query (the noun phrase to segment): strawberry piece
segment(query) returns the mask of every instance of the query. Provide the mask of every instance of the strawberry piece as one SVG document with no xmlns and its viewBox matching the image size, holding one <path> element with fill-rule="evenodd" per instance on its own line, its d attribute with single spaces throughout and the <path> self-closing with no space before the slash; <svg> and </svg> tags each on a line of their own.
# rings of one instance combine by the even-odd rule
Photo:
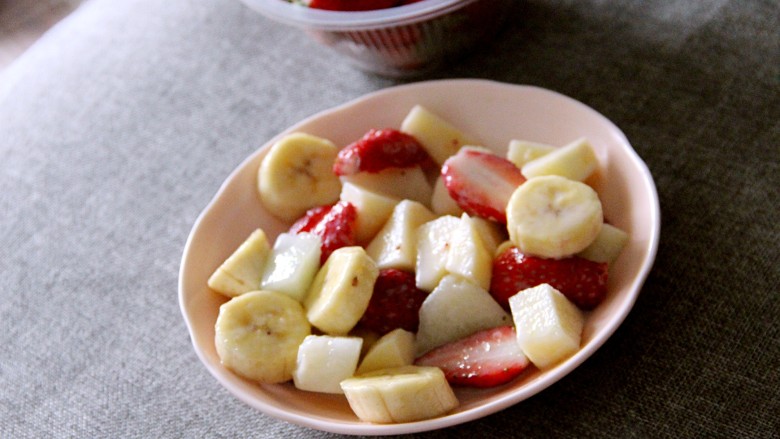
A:
<svg viewBox="0 0 780 439">
<path fill-rule="evenodd" d="M 529 364 L 529 360 L 520 349 L 514 326 L 502 326 L 480 331 L 470 336 L 433 349 L 416 360 L 415 364 L 423 366 L 433 366 L 441 368 L 449 383 L 455 385 L 484 388 L 500 385 L 508 382 L 522 373 Z"/>
<path fill-rule="evenodd" d="M 508 301 L 510 297 L 522 290 L 546 283 L 557 289 L 582 310 L 592 310 L 602 302 L 607 294 L 608 264 L 595 262 L 575 256 L 561 259 L 546 259 L 522 254 L 517 247 L 510 247 L 503 252 L 494 259 L 490 290 L 491 295 L 505 308 L 509 309 Z"/>
<path fill-rule="evenodd" d="M 343 247 L 355 245 L 355 224 L 357 216 L 357 211 L 354 205 L 345 201 L 341 201 L 329 206 L 322 206 L 313 208 L 306 212 L 304 216 L 295 222 L 290 229 L 290 233 L 311 233 L 320 237 L 322 241 L 321 250 L 321 264 L 323 264 L 334 250 Z"/>
<path fill-rule="evenodd" d="M 472 148 L 461 148 L 458 153 L 447 159 L 442 167 L 442 175 L 444 184 L 450 195 L 466 213 L 482 217 L 499 223 L 506 224 L 506 207 L 512 194 L 517 187 L 526 181 L 520 170 L 510 161 L 493 153 Z"/>
<path fill-rule="evenodd" d="M 308 6 L 312 8 L 328 10 L 343 11 L 362 11 L 388 8 L 400 5 L 399 0 L 311 0 Z"/>
<path fill-rule="evenodd" d="M 399 327 L 411 332 L 416 332 L 419 324 L 419 309 L 427 296 L 426 292 L 416 288 L 414 274 L 403 270 L 389 268 L 380 270 L 368 307 L 360 321 L 361 326 L 383 335 Z"/>
<path fill-rule="evenodd" d="M 343 148 L 339 153 L 333 167 L 333 172 L 337 175 L 349 175 L 361 172 L 375 173 L 390 167 L 403 168 L 419 165 L 429 168 L 434 162 L 419 142 L 412 136 L 397 130 L 388 128 L 379 130 L 371 129 L 360 139 Z"/>
</svg>

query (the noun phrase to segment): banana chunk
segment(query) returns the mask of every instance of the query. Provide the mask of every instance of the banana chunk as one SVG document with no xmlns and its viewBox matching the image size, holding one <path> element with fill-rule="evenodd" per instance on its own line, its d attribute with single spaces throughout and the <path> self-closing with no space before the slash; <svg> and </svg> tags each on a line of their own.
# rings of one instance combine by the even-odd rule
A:
<svg viewBox="0 0 780 439">
<path fill-rule="evenodd" d="M 518 187 L 510 198 L 507 208 L 507 219 L 509 236 L 512 242 L 525 254 L 548 258 L 562 258 L 576 253 L 588 247 L 598 236 L 603 224 L 603 216 L 602 205 L 596 192 L 589 185 L 558 176 L 544 176 L 530 179 Z"/>
<path fill-rule="evenodd" d="M 263 269 L 270 252 L 270 245 L 266 235 L 262 229 L 256 229 L 215 271 L 208 280 L 208 285 L 211 289 L 229 297 L 237 296 L 247 292 L 260 289 L 260 281 Z"/>
<path fill-rule="evenodd" d="M 279 383 L 291 380 L 296 364 L 298 348 L 306 336 L 310 335 L 311 327 L 306 318 L 302 305 L 294 299 L 282 293 L 261 290 L 250 292 L 234 298 L 222 305 L 215 326 L 215 343 L 217 352 L 223 365 L 245 378 L 264 383 Z"/>
<path fill-rule="evenodd" d="M 341 189 L 340 179 L 331 171 L 338 152 L 337 146 L 326 139 L 302 133 L 292 133 L 273 144 L 261 164 L 258 174 L 258 187 L 261 200 L 271 214 L 283 220 L 292 221 L 303 215 L 310 208 L 334 203 L 338 200 Z"/>
<path fill-rule="evenodd" d="M 458 406 L 459 402 L 441 370 L 436 367 L 410 366 L 379 370 L 357 377 L 349 378 L 341 382 L 341 386 L 353 411 L 363 421 L 377 423 L 392 423 L 409 422 L 432 418 L 446 414 Z"/>
</svg>

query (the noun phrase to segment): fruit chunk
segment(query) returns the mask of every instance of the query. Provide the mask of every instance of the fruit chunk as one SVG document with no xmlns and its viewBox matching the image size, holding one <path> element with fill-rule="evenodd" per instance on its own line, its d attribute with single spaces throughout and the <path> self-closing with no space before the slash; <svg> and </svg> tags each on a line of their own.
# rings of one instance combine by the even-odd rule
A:
<svg viewBox="0 0 780 439">
<path fill-rule="evenodd" d="M 592 244 L 579 253 L 578 256 L 596 262 L 604 262 L 611 265 L 617 258 L 628 241 L 629 235 L 624 231 L 612 225 L 605 223 L 602 227 L 600 232 Z"/>
<path fill-rule="evenodd" d="M 549 258 L 560 258 L 572 255 L 584 249 L 593 242 L 599 233 L 603 223 L 602 205 L 596 192 L 589 185 L 557 176 L 544 176 L 530 179 L 520 186 L 512 195 L 506 208 L 509 234 L 511 240 L 525 254 Z"/>
<path fill-rule="evenodd" d="M 468 281 L 453 275 L 446 275 L 439 284 L 423 303 L 419 312 L 420 321 L 417 336 L 417 355 L 422 354 L 434 348 L 465 337 L 483 329 L 506 325 L 511 321 L 509 314 L 493 299 L 487 291 Z"/>
<path fill-rule="evenodd" d="M 284 137 L 272 145 L 262 162 L 258 172 L 258 187 L 261 200 L 269 213 L 283 220 L 290 221 L 297 219 L 309 209 L 318 206 L 331 204 L 338 200 L 342 182 L 332 172 L 332 166 L 339 149 L 329 140 L 302 133 L 293 133 Z"/>
<path fill-rule="evenodd" d="M 339 11 L 363 11 L 388 8 L 393 7 L 398 5 L 397 0 L 310 0 L 308 6 L 312 8 L 319 9 Z"/>
<path fill-rule="evenodd" d="M 321 242 L 320 238 L 309 233 L 302 233 L 296 234 L 285 233 L 278 235 L 264 269 L 261 281 L 261 288 L 286 294 L 299 301 L 303 300 L 320 265 L 321 247 Z"/>
<path fill-rule="evenodd" d="M 339 151 L 337 158 L 333 166 L 333 172 L 338 176 L 356 174 L 360 172 L 375 173 L 390 168 L 406 168 L 419 165 L 432 166 L 433 161 L 423 147 L 413 136 L 391 128 L 385 129 L 371 129 L 360 139 L 348 145 Z"/>
<path fill-rule="evenodd" d="M 376 235 L 390 216 L 395 206 L 400 200 L 394 197 L 386 196 L 351 183 L 345 182 L 340 195 L 340 199 L 354 205 L 357 211 L 357 219 L 355 225 L 355 238 L 358 244 L 366 244 Z"/>
<path fill-rule="evenodd" d="M 435 182 L 430 204 L 432 211 L 438 215 L 448 215 L 459 216 L 464 212 L 450 195 L 444 182 L 443 176 L 439 175 Z"/>
<path fill-rule="evenodd" d="M 400 328 L 398 328 L 384 335 L 370 348 L 361 362 L 355 374 L 360 375 L 377 370 L 410 365 L 413 363 L 415 350 L 415 337 L 413 333 Z"/>
<path fill-rule="evenodd" d="M 561 293 L 548 284 L 542 284 L 535 287 L 521 291 L 509 299 L 511 310 L 517 333 L 517 340 L 522 350 L 532 363 L 541 369 L 550 367 L 575 353 L 580 347 L 581 335 L 584 324 L 584 314 Z"/>
<path fill-rule="evenodd" d="M 486 247 L 479 229 L 474 220 L 464 213 L 461 217 L 458 226 L 450 233 L 450 246 L 445 263 L 445 269 L 448 273 L 458 275 L 487 290 L 490 285 L 492 258 L 492 254 Z"/>
<path fill-rule="evenodd" d="M 280 383 L 290 380 L 295 367 L 298 346 L 312 331 L 300 303 L 284 294 L 270 291 L 253 291 L 234 298 L 222 305 L 215 325 L 215 343 L 217 352 L 223 365 L 245 378 L 265 383 Z"/>
<path fill-rule="evenodd" d="M 520 348 L 514 327 L 510 325 L 483 330 L 465 338 L 441 346 L 429 352 L 416 360 L 414 364 L 422 366 L 433 366 L 441 368 L 450 384 L 483 388 L 495 386 L 509 382 L 525 370 L 528 365 L 529 361 Z"/>
<path fill-rule="evenodd" d="M 420 307 L 427 296 L 426 292 L 416 288 L 414 274 L 405 271 L 394 269 L 384 269 L 379 271 L 368 306 L 360 319 L 360 325 L 381 334 L 385 334 L 397 328 L 402 328 L 415 333 L 418 328 Z"/>
<path fill-rule="evenodd" d="M 607 294 L 608 264 L 595 262 L 579 257 L 570 257 L 562 259 L 545 259 L 522 254 L 516 247 L 510 247 L 493 260 L 493 275 L 491 279 L 490 293 L 498 303 L 507 308 L 509 298 L 518 292 L 538 285 L 542 283 L 548 283 L 561 292 L 571 301 L 581 309 L 586 310 L 592 310 L 603 301 Z"/>
<path fill-rule="evenodd" d="M 343 393 L 339 382 L 354 375 L 358 363 L 361 350 L 362 339 L 358 337 L 348 337 L 320 335 L 309 335 L 303 341 L 298 349 L 296 366 L 292 374 L 295 387 L 302 390 L 317 392 L 338 394 Z"/>
<path fill-rule="evenodd" d="M 451 243 L 451 233 L 460 223 L 460 219 L 453 216 L 442 216 L 417 227 L 417 253 L 415 266 L 416 280 L 417 287 L 426 291 L 432 291 L 446 274 L 446 263 Z"/>
<path fill-rule="evenodd" d="M 361 172 L 353 175 L 349 175 L 341 177 L 342 183 L 350 183 L 373 192 L 394 198 L 401 199 L 408 199 L 417 201 L 427 206 L 430 202 L 433 190 L 423 170 L 418 166 L 404 168 L 390 168 L 374 173 Z"/>
<path fill-rule="evenodd" d="M 474 144 L 464 133 L 447 121 L 420 105 L 416 105 L 407 115 L 401 124 L 401 130 L 415 137 L 426 150 L 436 163 L 440 166 L 451 156 L 455 154 L 464 144 Z"/>
<path fill-rule="evenodd" d="M 366 248 L 367 252 L 377 264 L 380 269 L 391 268 L 410 271 L 414 271 L 415 267 L 417 250 L 417 238 L 416 231 L 419 226 L 436 218 L 434 214 L 420 203 L 409 200 L 403 200 L 395 206 L 389 219 Z"/>
<path fill-rule="evenodd" d="M 334 251 L 317 274 L 304 301 L 307 317 L 313 326 L 330 335 L 345 335 L 356 325 L 368 306 L 378 274 L 378 270 L 374 262 L 367 255 L 362 247 L 343 247 Z"/>
<path fill-rule="evenodd" d="M 467 147 L 461 149 L 457 154 L 447 159 L 442 168 L 442 177 L 450 195 L 463 210 L 467 213 L 505 224 L 507 220 L 506 215 L 508 201 L 517 187 L 524 183 L 525 178 L 517 167 L 505 158 L 499 156 L 481 149 Z"/>
<path fill-rule="evenodd" d="M 397 423 L 418 421 L 444 415 L 459 405 L 457 398 L 441 370 L 435 367 L 409 366 L 378 370 L 364 375 L 346 379 L 340 383 L 351 408 L 360 419 L 367 422 L 380 423 Z"/>
<path fill-rule="evenodd" d="M 521 168 L 530 161 L 543 156 L 551 152 L 556 149 L 554 146 L 540 143 L 521 140 L 511 140 L 508 146 L 507 158 L 519 168 Z"/>
<path fill-rule="evenodd" d="M 290 228 L 290 233 L 298 233 L 307 232 L 319 237 L 322 241 L 320 263 L 324 263 L 333 251 L 339 248 L 355 245 L 355 228 L 357 217 L 357 209 L 350 203 L 341 201 L 331 206 L 321 206 L 310 210 Z"/>
<path fill-rule="evenodd" d="M 256 229 L 213 273 L 208 280 L 208 285 L 211 289 L 229 297 L 237 296 L 247 292 L 260 289 L 260 282 L 263 268 L 270 251 L 270 245 L 266 235 L 262 229 Z"/>
<path fill-rule="evenodd" d="M 584 137 L 529 162 L 522 166 L 522 173 L 526 178 L 530 178 L 549 175 L 556 175 L 577 181 L 583 181 L 598 168 L 598 160 L 589 142 Z"/>
</svg>

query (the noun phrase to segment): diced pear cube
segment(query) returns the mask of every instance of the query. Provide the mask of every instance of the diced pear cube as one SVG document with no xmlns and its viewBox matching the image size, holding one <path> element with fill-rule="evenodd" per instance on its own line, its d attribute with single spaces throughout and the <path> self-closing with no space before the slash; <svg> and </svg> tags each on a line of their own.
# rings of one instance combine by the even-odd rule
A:
<svg viewBox="0 0 780 439">
<path fill-rule="evenodd" d="M 469 137 L 449 122 L 420 105 L 416 105 L 407 115 L 401 125 L 401 131 L 414 136 L 426 150 L 436 163 L 440 166 L 451 156 L 455 154 L 462 145 L 475 143 Z"/>
<path fill-rule="evenodd" d="M 417 253 L 415 267 L 415 278 L 416 286 L 425 291 L 432 291 L 446 274 L 446 263 L 451 243 L 452 232 L 460 223 L 460 219 L 453 216 L 442 216 L 418 227 L 416 234 L 417 240 Z"/>
<path fill-rule="evenodd" d="M 379 271 L 374 262 L 366 253 L 362 246 L 341 247 L 332 253 L 317 274 L 303 303 L 306 310 L 306 316 L 312 325 L 329 335 L 345 335 L 357 324 L 368 306 Z"/>
<path fill-rule="evenodd" d="M 403 366 L 412 364 L 414 360 L 415 350 L 415 334 L 401 328 L 397 328 L 383 336 L 372 345 L 361 362 L 355 374 L 359 375 L 376 370 Z"/>
<path fill-rule="evenodd" d="M 445 268 L 448 273 L 458 275 L 486 290 L 489 289 L 491 277 L 492 263 L 492 252 L 487 250 L 477 226 L 471 217 L 464 213 L 461 217 L 458 225 L 452 232 L 450 239 L 450 247 L 445 264 Z"/>
<path fill-rule="evenodd" d="M 508 299 L 516 329 L 518 342 L 521 348 L 531 362 L 541 369 L 547 368 L 555 365 L 574 354 L 580 348 L 581 338 L 585 318 L 583 312 L 579 309 L 560 292 L 548 284 L 541 284 L 537 286 L 523 290 Z"/>
<path fill-rule="evenodd" d="M 355 235 L 356 241 L 360 244 L 366 244 L 374 237 L 391 215 L 394 207 L 400 200 L 396 198 L 378 193 L 351 183 L 345 182 L 342 187 L 342 191 L 340 195 L 341 200 L 351 203 L 356 207 L 357 215 L 355 226 Z"/>
<path fill-rule="evenodd" d="M 292 234 L 288 233 L 278 235 L 264 268 L 261 283 L 261 289 L 275 291 L 287 294 L 299 301 L 303 300 L 320 265 L 321 247 L 321 240 L 318 236 L 307 233 Z"/>
<path fill-rule="evenodd" d="M 436 179 L 430 204 L 433 212 L 438 215 L 446 215 L 459 216 L 464 212 L 458 205 L 456 201 L 450 196 L 449 192 L 444 183 L 444 180 L 440 174 Z"/>
<path fill-rule="evenodd" d="M 491 254 L 495 253 L 498 246 L 508 238 L 506 227 L 492 221 L 480 217 L 472 216 L 471 221 L 479 233 L 486 248 Z"/>
<path fill-rule="evenodd" d="M 419 325 L 416 341 L 416 352 L 417 356 L 443 344 L 463 338 L 480 330 L 505 325 L 511 323 L 511 317 L 493 298 L 486 290 L 464 279 L 454 275 L 446 275 L 423 303 L 419 312 Z"/>
<path fill-rule="evenodd" d="M 340 385 L 341 381 L 353 376 L 358 363 L 361 350 L 362 339 L 357 337 L 350 337 L 319 335 L 308 335 L 298 348 L 296 367 L 293 372 L 293 382 L 296 388 L 303 390 L 317 392 L 339 394 L 344 393 Z"/>
<path fill-rule="evenodd" d="M 430 210 L 420 203 L 412 200 L 403 200 L 395 206 L 389 219 L 366 248 L 367 253 L 376 263 L 379 269 L 392 268 L 414 272 L 417 252 L 417 238 L 416 231 L 419 226 L 436 218 Z"/>
<path fill-rule="evenodd" d="M 598 160 L 592 147 L 586 139 L 582 138 L 531 161 L 525 164 L 521 169 L 523 175 L 529 179 L 535 177 L 551 175 L 558 175 L 572 180 L 583 181 L 597 169 L 598 165 Z"/>
<path fill-rule="evenodd" d="M 423 170 L 418 166 L 406 168 L 388 168 L 375 173 L 361 172 L 355 174 L 342 176 L 340 181 L 350 183 L 377 193 L 400 199 L 407 199 L 416 201 L 428 206 L 431 200 L 433 189 Z"/>
<path fill-rule="evenodd" d="M 228 297 L 234 297 L 252 291 L 260 289 L 260 285 L 264 267 L 270 251 L 270 245 L 266 235 L 262 229 L 256 229 L 215 271 L 208 280 L 208 287 Z"/>
<path fill-rule="evenodd" d="M 521 140 L 511 140 L 508 147 L 507 154 L 507 159 L 514 163 L 518 168 L 522 168 L 526 163 L 543 156 L 551 152 L 556 149 L 554 146 L 540 143 Z"/>
<path fill-rule="evenodd" d="M 610 224 L 604 223 L 594 242 L 578 254 L 580 257 L 597 262 L 604 262 L 611 264 L 615 261 L 627 243 L 629 238 L 628 233 Z"/>
</svg>

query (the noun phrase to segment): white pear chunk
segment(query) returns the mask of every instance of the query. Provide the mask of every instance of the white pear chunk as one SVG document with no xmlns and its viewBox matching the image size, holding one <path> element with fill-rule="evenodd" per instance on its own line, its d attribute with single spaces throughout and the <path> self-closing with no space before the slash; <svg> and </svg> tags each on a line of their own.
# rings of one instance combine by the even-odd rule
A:
<svg viewBox="0 0 780 439">
<path fill-rule="evenodd" d="M 573 354 L 579 349 L 585 318 L 583 312 L 560 292 L 548 284 L 543 284 L 521 291 L 508 299 L 516 329 L 518 342 L 521 348 L 531 362 L 541 369 L 547 368 L 559 363 Z"/>
<path fill-rule="evenodd" d="M 337 394 L 343 394 L 340 382 L 353 376 L 358 363 L 361 350 L 362 339 L 358 337 L 351 337 L 320 335 L 308 335 L 303 341 L 298 349 L 296 367 L 293 371 L 293 382 L 296 388 L 307 391 Z"/>
<path fill-rule="evenodd" d="M 355 235 L 356 241 L 360 244 L 366 244 L 376 235 L 390 216 L 396 204 L 401 201 L 397 198 L 381 194 L 351 183 L 345 182 L 342 187 L 342 191 L 340 195 L 340 200 L 352 203 L 355 207 L 357 212 L 357 216 L 355 224 Z"/>
<path fill-rule="evenodd" d="M 414 272 L 417 252 L 417 239 L 416 232 L 418 227 L 436 218 L 434 214 L 421 203 L 410 200 L 403 200 L 395 206 L 389 219 L 366 248 L 367 253 L 376 263 L 379 269 L 394 268 Z"/>
<path fill-rule="evenodd" d="M 428 206 L 431 200 L 433 189 L 424 171 L 418 166 L 406 168 L 397 168 L 391 167 L 375 173 L 361 172 L 340 177 L 342 182 L 347 182 L 374 192 L 399 199 L 408 199 L 416 201 Z"/>
<path fill-rule="evenodd" d="M 234 297 L 255 290 L 259 290 L 264 267 L 271 249 L 267 236 L 262 229 L 256 229 L 249 236 L 211 275 L 208 280 L 208 286 L 213 290 L 228 297 Z"/>
<path fill-rule="evenodd" d="M 409 112 L 401 124 L 401 131 L 414 136 L 440 167 L 448 158 L 456 153 L 463 144 L 476 144 L 468 136 L 456 127 L 438 115 L 420 105 L 416 105 Z"/>
<path fill-rule="evenodd" d="M 506 227 L 492 221 L 472 215 L 471 220 L 479 233 L 486 248 L 491 254 L 495 253 L 498 246 L 507 239 L 507 234 Z"/>
<path fill-rule="evenodd" d="M 615 261 L 627 243 L 629 238 L 628 233 L 610 224 L 604 223 L 599 233 L 593 243 L 576 255 L 592 261 L 611 264 Z"/>
<path fill-rule="evenodd" d="M 507 159 L 514 163 L 518 168 L 522 168 L 526 163 L 543 156 L 557 149 L 551 145 L 528 141 L 522 140 L 511 140 L 508 146 L 507 155 Z"/>
<path fill-rule="evenodd" d="M 321 240 L 318 236 L 307 233 L 292 234 L 288 233 L 278 235 L 264 268 L 261 283 L 261 289 L 281 292 L 301 301 L 307 293 L 310 285 L 319 268 L 321 253 Z"/>
<path fill-rule="evenodd" d="M 450 196 L 449 192 L 444 183 L 443 177 L 439 175 L 434 184 L 433 192 L 430 204 L 433 212 L 438 215 L 446 215 L 459 216 L 464 212 L 458 205 L 456 201 Z"/>
<path fill-rule="evenodd" d="M 590 143 L 585 138 L 581 138 L 525 164 L 521 169 L 522 174 L 528 179 L 541 176 L 556 175 L 577 181 L 583 181 L 597 169 L 598 165 L 598 160 Z"/>
<path fill-rule="evenodd" d="M 452 232 L 460 223 L 460 219 L 453 216 L 442 216 L 418 227 L 416 234 L 417 244 L 417 252 L 415 266 L 415 281 L 418 288 L 429 292 L 433 290 L 447 273 L 446 263 L 451 243 Z"/>
<path fill-rule="evenodd" d="M 325 333 L 331 335 L 345 335 L 355 326 L 367 309 L 379 271 L 372 259 L 368 256 L 363 248 L 358 246 L 340 248 L 333 251 L 317 274 L 303 303 L 306 310 L 306 315 L 311 324 Z"/>
<path fill-rule="evenodd" d="M 466 280 L 454 275 L 446 275 L 423 303 L 419 312 L 419 327 L 416 340 L 416 351 L 417 357 L 434 348 L 465 337 L 478 331 L 508 324 L 511 322 L 511 317 L 493 298 L 488 291 Z"/>
<path fill-rule="evenodd" d="M 490 287 L 492 264 L 492 252 L 487 249 L 477 225 L 465 212 L 461 217 L 458 225 L 452 232 L 450 238 L 450 246 L 445 263 L 445 270 L 450 274 L 459 275 L 486 290 Z"/>
<path fill-rule="evenodd" d="M 401 328 L 397 328 L 383 336 L 372 345 L 361 362 L 355 374 L 360 375 L 376 370 L 409 365 L 413 364 L 415 352 L 415 334 Z"/>
</svg>

